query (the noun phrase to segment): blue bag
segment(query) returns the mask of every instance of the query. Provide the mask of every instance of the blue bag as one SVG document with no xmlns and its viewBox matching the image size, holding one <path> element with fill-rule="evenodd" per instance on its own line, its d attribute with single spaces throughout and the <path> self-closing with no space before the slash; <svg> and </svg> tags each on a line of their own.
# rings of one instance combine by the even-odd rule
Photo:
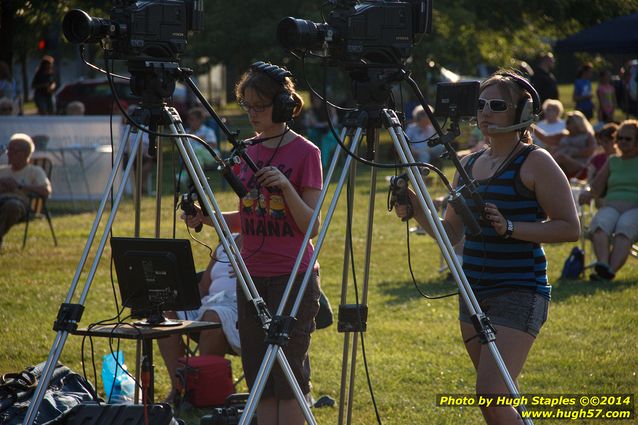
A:
<svg viewBox="0 0 638 425">
<path fill-rule="evenodd" d="M 577 279 L 583 273 L 584 269 L 584 251 L 578 247 L 574 247 L 571 252 L 569 256 L 566 260 L 564 264 L 561 275 L 560 279 Z"/>
</svg>

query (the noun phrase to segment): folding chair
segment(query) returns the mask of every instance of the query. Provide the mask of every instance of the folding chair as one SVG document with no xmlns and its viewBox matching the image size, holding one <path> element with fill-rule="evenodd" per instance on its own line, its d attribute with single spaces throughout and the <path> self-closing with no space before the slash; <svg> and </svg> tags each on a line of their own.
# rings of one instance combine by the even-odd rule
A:
<svg viewBox="0 0 638 425">
<path fill-rule="evenodd" d="M 57 239 L 54 232 L 51 216 L 47 207 L 47 197 L 41 196 L 34 193 L 29 194 L 30 201 L 26 216 L 23 220 L 25 223 L 25 229 L 23 239 L 22 249 L 25 248 L 28 235 L 29 224 L 32 218 L 40 218 L 45 217 L 49 225 L 54 243 L 56 247 L 58 246 Z M 42 168 L 50 182 L 52 169 L 52 163 L 50 159 L 46 157 L 41 157 L 39 158 L 32 158 L 31 163 Z"/>
<path fill-rule="evenodd" d="M 581 227 L 581 232 L 579 242 L 580 247 L 584 254 L 585 264 L 582 274 L 583 278 L 585 275 L 585 271 L 595 265 L 596 261 L 587 261 L 588 250 L 587 249 L 587 243 L 589 240 L 589 224 L 595 212 L 595 200 L 593 200 L 588 204 L 584 205 L 580 205 L 578 201 L 579 195 L 587 190 L 588 183 L 585 181 L 573 179 L 570 182 L 571 191 L 576 207 L 579 220 Z"/>
</svg>

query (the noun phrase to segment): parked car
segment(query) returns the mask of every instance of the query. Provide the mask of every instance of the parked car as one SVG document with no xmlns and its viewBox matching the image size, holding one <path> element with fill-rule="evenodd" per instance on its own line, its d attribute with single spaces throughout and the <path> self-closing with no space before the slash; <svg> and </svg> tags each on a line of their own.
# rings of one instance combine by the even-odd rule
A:
<svg viewBox="0 0 638 425">
<path fill-rule="evenodd" d="M 85 105 L 85 115 L 109 115 L 113 106 L 113 112 L 119 114 L 119 108 L 113 102 L 113 98 L 110 85 L 106 79 L 86 79 L 64 85 L 56 95 L 57 114 L 65 114 L 66 106 L 73 101 L 80 101 Z M 140 101 L 140 98 L 132 94 L 128 81 L 116 80 L 114 83 L 120 102 L 125 110 L 131 105 Z M 181 116 L 183 117 L 188 108 L 186 97 L 186 87 L 178 85 L 174 93 L 172 105 L 176 107 Z"/>
</svg>

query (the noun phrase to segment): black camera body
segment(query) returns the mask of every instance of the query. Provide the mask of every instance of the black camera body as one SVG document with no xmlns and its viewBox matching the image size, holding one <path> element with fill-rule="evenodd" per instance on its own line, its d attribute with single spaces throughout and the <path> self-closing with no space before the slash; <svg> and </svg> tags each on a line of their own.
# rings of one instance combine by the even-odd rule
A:
<svg viewBox="0 0 638 425">
<path fill-rule="evenodd" d="M 187 46 L 189 33 L 203 29 L 203 0 L 157 0 L 153 1 L 115 0 L 109 19 L 92 17 L 80 9 L 71 10 L 65 16 L 63 22 L 63 33 L 70 43 L 96 43 L 101 42 L 109 59 L 142 61 L 147 60 L 155 60 L 178 61 Z"/>
<path fill-rule="evenodd" d="M 327 17 L 325 23 L 315 23 L 307 20 L 288 17 L 281 20 L 277 30 L 277 38 L 281 45 L 288 50 L 326 50 L 327 56 L 338 64 L 346 64 L 358 65 L 362 62 L 380 64 L 401 64 L 408 58 L 418 35 L 429 32 L 431 28 L 431 12 L 432 4 L 430 0 L 415 0 L 399 1 L 385 0 L 373 1 L 333 0 L 334 8 Z"/>
</svg>

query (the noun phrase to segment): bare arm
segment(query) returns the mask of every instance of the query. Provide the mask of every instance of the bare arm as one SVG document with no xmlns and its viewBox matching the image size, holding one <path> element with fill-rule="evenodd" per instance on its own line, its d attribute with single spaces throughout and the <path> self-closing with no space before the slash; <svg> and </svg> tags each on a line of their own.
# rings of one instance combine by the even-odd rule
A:
<svg viewBox="0 0 638 425">
<path fill-rule="evenodd" d="M 580 204 L 586 204 L 590 202 L 593 198 L 600 198 L 605 190 L 610 173 L 609 166 L 609 159 L 601 169 L 596 176 L 592 182 L 590 186 L 590 190 L 586 192 L 581 193 L 578 200 Z"/>
<path fill-rule="evenodd" d="M 202 211 L 201 208 L 195 205 L 196 214 L 192 216 L 188 216 L 182 213 L 181 218 L 184 219 L 188 227 L 194 228 L 200 224 L 204 224 L 212 227 L 213 223 L 211 216 L 205 216 Z M 239 211 L 234 211 L 232 212 L 226 212 L 222 213 L 223 218 L 228 226 L 231 232 L 236 233 L 241 231 L 241 224 L 240 220 Z"/>
<path fill-rule="evenodd" d="M 216 261 L 214 252 L 211 259 L 198 284 L 200 297 L 201 298 L 209 294 L 209 291 L 211 283 L 211 270 Z"/>
<path fill-rule="evenodd" d="M 536 198 L 548 217 L 546 222 L 513 222 L 514 229 L 512 237 L 521 240 L 540 243 L 553 243 L 579 240 L 580 232 L 580 225 L 568 180 L 565 175 L 550 155 L 545 150 L 538 150 L 531 153 L 521 169 L 521 177 L 525 185 L 535 192 Z M 498 224 L 492 224 L 499 235 L 505 234 L 504 222 L 497 220 Z"/>
</svg>

